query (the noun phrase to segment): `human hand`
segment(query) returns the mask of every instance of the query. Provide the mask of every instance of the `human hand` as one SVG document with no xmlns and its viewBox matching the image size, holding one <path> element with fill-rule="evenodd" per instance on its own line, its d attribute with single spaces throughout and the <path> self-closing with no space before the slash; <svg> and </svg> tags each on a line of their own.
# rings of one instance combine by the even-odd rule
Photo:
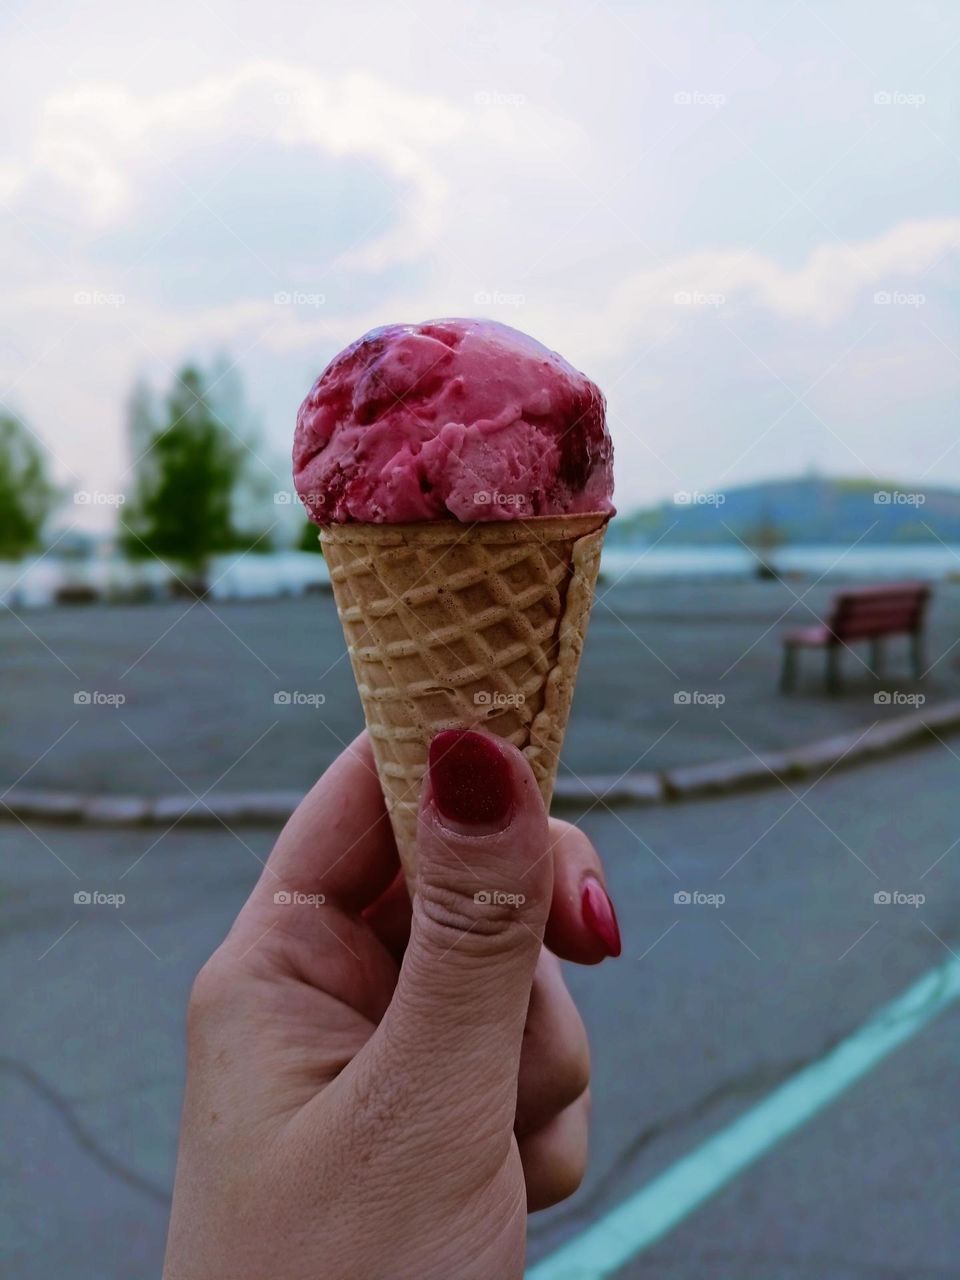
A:
<svg viewBox="0 0 960 1280">
<path fill-rule="evenodd" d="M 584 835 L 566 823 L 548 822 L 531 770 L 518 750 L 486 735 L 452 730 L 433 739 L 420 816 L 418 888 L 412 916 L 366 734 L 359 737 L 318 782 L 288 823 L 229 935 L 197 976 L 188 1013 L 188 1073 L 164 1280 L 513 1280 L 523 1273 L 527 1211 L 555 1203 L 577 1189 L 586 1162 L 589 1056 L 584 1028 L 562 979 L 557 955 L 586 964 L 619 952 L 619 938 L 597 855 Z"/>
</svg>

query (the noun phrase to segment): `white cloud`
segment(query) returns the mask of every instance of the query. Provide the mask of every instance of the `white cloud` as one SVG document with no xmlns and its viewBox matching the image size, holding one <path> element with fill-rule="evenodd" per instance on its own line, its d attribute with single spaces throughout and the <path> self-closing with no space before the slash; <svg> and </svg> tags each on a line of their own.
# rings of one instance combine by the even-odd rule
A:
<svg viewBox="0 0 960 1280">
<path fill-rule="evenodd" d="M 352 254 L 353 264 L 373 268 L 417 255 L 441 226 L 448 186 L 434 154 L 462 134 L 467 124 L 464 112 L 439 96 L 401 91 L 371 75 L 349 74 L 333 79 L 285 63 L 263 61 L 248 64 L 229 74 L 210 76 L 189 87 L 142 98 L 122 86 L 96 83 L 57 93 L 44 104 L 28 164 L 0 168 L 0 186 L 26 199 L 31 184 L 42 188 L 51 182 L 92 229 L 102 230 L 137 216 L 143 175 L 193 148 L 234 138 L 274 142 L 281 147 L 313 146 L 333 157 L 358 157 L 385 171 L 402 185 L 409 210 L 400 229 L 393 228 Z"/>
<path fill-rule="evenodd" d="M 163 381 L 183 358 L 221 348 L 237 358 L 277 451 L 287 448 L 295 405 L 326 358 L 365 329 L 388 321 L 475 312 L 477 291 L 524 295 L 524 305 L 491 312 L 554 346 L 604 385 L 622 426 L 617 425 L 622 503 L 712 482 L 738 454 L 759 471 L 795 468 L 836 441 L 823 427 L 819 444 L 803 443 L 799 409 L 765 434 L 791 397 L 817 382 L 810 403 L 866 457 L 898 459 L 889 440 L 922 437 L 893 418 L 926 387 L 929 421 L 952 423 L 952 355 L 925 325 L 956 346 L 945 287 L 954 281 L 960 219 L 915 215 L 950 208 L 944 153 L 917 114 L 876 113 L 859 67 L 822 50 L 823 29 L 800 7 L 782 33 L 734 20 L 697 41 L 666 5 L 628 20 L 603 5 L 589 17 L 458 12 L 439 5 L 411 18 L 385 6 L 316 13 L 279 3 L 268 18 L 215 3 L 196 12 L 193 48 L 177 50 L 169 14 L 101 16 L 50 35 L 63 60 L 37 59 L 24 82 L 0 87 L 12 101 L 0 163 L 0 198 L 15 210 L 0 256 L 0 381 L 70 469 L 118 466 L 123 396 L 143 367 Z M 674 105 L 673 92 L 686 86 L 722 90 L 730 100 L 715 120 Z M 845 236 L 841 244 L 770 175 L 771 164 L 799 191 L 817 178 L 815 208 Z M 871 306 L 874 290 L 920 289 L 931 297 L 923 312 Z M 77 290 L 123 293 L 123 307 L 74 307 Z M 323 291 L 323 306 L 276 306 L 275 291 Z M 724 296 L 721 310 L 676 303 L 683 293 Z M 87 85 L 71 84 L 74 66 L 100 69 Z M 171 56 L 141 58 L 149 38 Z M 900 50 L 904 32 L 890 29 L 889 48 Z M 944 445 L 927 424 L 933 457 Z"/>
<path fill-rule="evenodd" d="M 370 211 L 386 229 L 341 247 L 343 267 L 375 271 L 420 257 L 444 230 L 450 199 L 450 172 L 486 150 L 559 163 L 583 144 L 582 130 L 540 108 L 517 109 L 509 99 L 481 104 L 467 96 L 459 99 L 401 89 L 370 73 L 351 72 L 333 78 L 293 64 L 266 60 L 246 64 L 229 73 L 209 76 L 187 87 L 143 97 L 120 85 L 96 82 L 56 93 L 44 102 L 28 159 L 0 165 L 0 196 L 28 199 L 31 192 L 48 209 L 69 200 L 70 209 L 96 233 L 138 218 L 150 175 L 197 149 L 238 139 L 287 149 L 314 148 L 335 159 L 355 158 L 396 181 L 399 196 L 393 209 Z"/>
<path fill-rule="evenodd" d="M 939 260 L 960 250 L 960 218 L 939 218 L 907 220 L 874 238 L 853 243 L 827 243 L 817 246 L 797 270 L 789 270 L 772 258 L 754 251 L 712 250 L 683 255 L 656 268 L 628 276 L 615 290 L 599 319 L 599 331 L 622 350 L 639 338 L 652 339 L 664 333 L 678 321 L 689 321 L 708 313 L 711 307 L 744 304 L 767 311 L 779 319 L 829 326 L 850 311 L 864 292 L 908 280 L 917 285 Z"/>
</svg>

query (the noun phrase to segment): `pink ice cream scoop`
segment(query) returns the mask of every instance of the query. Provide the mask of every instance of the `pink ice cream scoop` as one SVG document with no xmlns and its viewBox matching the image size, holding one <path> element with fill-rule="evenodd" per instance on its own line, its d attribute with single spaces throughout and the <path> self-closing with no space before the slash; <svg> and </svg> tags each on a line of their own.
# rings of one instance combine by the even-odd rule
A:
<svg viewBox="0 0 960 1280">
<path fill-rule="evenodd" d="M 521 332 L 490 320 L 444 319 L 413 325 L 392 325 L 372 330 L 334 358 L 317 380 L 299 409 L 293 454 L 295 486 L 312 519 L 319 524 L 352 522 L 399 523 L 451 518 L 466 522 L 591 512 L 612 513 L 612 443 L 606 427 L 604 398 L 597 386 L 558 355 Z"/>
</svg>

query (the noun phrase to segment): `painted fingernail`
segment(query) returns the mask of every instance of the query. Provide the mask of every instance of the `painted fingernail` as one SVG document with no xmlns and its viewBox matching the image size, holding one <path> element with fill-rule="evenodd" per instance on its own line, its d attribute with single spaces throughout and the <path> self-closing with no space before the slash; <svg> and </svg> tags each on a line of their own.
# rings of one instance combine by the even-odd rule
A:
<svg viewBox="0 0 960 1280">
<path fill-rule="evenodd" d="M 492 737 L 467 730 L 447 730 L 437 734 L 430 743 L 428 758 L 429 775 L 435 804 L 442 820 L 467 834 L 491 834 L 505 829 L 509 822 L 514 803 L 512 776 L 509 764 L 501 748 Z"/>
<path fill-rule="evenodd" d="M 621 953 L 621 939 L 616 914 L 612 903 L 604 888 L 595 877 L 591 876 L 584 881 L 582 892 L 582 911 L 585 924 L 603 945 L 609 957 L 618 957 Z"/>
</svg>

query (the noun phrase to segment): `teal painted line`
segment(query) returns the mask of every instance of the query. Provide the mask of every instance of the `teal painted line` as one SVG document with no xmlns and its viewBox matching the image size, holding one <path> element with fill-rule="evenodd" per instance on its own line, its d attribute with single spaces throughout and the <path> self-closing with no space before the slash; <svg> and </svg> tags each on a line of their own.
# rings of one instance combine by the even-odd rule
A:
<svg viewBox="0 0 960 1280">
<path fill-rule="evenodd" d="M 731 1179 L 816 1115 L 819 1111 L 940 1014 L 960 996 L 960 960 L 954 959 L 920 979 L 898 998 L 875 1013 L 871 1019 L 822 1058 L 794 1075 L 776 1090 L 527 1273 L 527 1280 L 599 1280 L 612 1275 L 642 1250 L 659 1240 Z"/>
</svg>

